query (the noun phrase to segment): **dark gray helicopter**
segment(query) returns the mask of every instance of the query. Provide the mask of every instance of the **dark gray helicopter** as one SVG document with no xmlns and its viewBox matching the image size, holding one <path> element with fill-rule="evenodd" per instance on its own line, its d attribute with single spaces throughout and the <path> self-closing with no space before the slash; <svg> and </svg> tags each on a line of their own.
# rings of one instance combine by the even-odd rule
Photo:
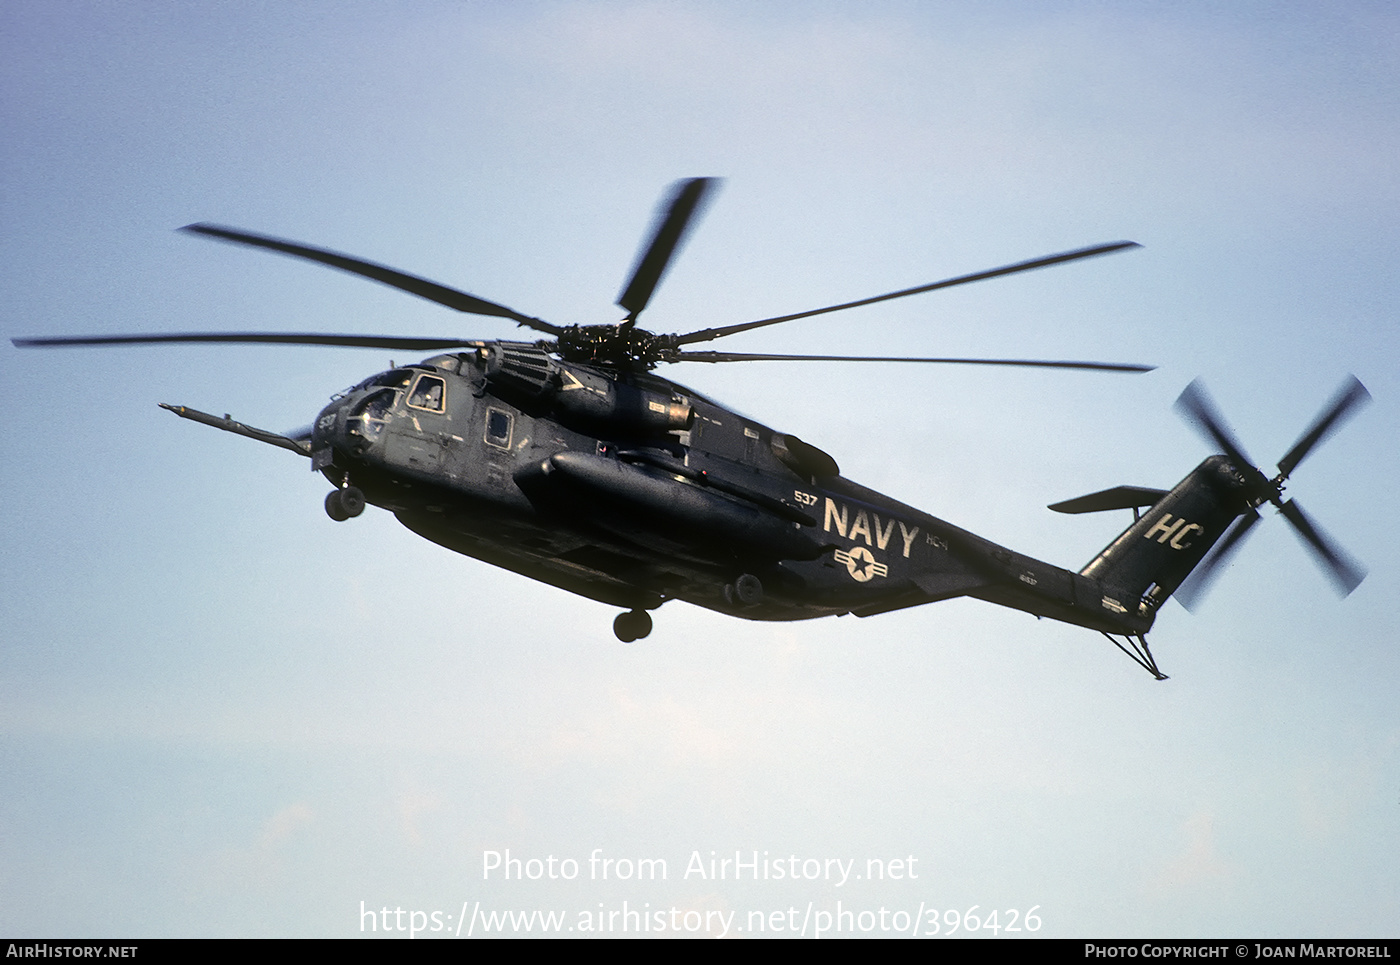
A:
<svg viewBox="0 0 1400 965">
<path fill-rule="evenodd" d="M 503 317 L 552 338 L 533 342 L 329 334 L 215 333 L 14 339 L 22 347 L 198 342 L 319 345 L 450 352 L 372 376 L 332 398 L 307 432 L 283 436 L 181 406 L 161 405 L 179 416 L 297 452 L 334 484 L 324 508 L 338 522 L 360 515 L 368 502 L 389 510 L 411 531 L 452 550 L 621 609 L 613 630 L 623 642 L 648 636 L 652 611 L 672 598 L 751 620 L 796 620 L 850 613 L 865 616 L 966 595 L 1098 631 L 1161 680 L 1145 638 L 1162 603 L 1175 591 L 1193 600 L 1256 520 L 1256 507 L 1272 501 L 1315 551 L 1340 589 L 1349 593 L 1365 575 L 1282 492 L 1287 476 L 1368 394 L 1354 379 L 1282 460 L 1273 480 L 1254 468 L 1204 394 L 1193 382 L 1177 403 L 1220 449 L 1170 491 L 1124 486 L 1050 506 L 1071 513 L 1132 508 L 1136 521 L 1077 574 L 1022 555 L 841 477 L 836 460 L 816 447 L 747 419 L 651 370 L 661 363 L 802 360 L 948 363 L 1143 372 L 1151 366 L 1069 361 L 781 355 L 688 350 L 684 347 L 761 327 L 1134 248 L 1125 241 L 1071 251 L 829 307 L 682 334 L 653 334 L 635 325 L 715 180 L 680 181 L 662 208 L 617 304 L 628 313 L 619 324 L 558 326 L 446 286 L 343 254 L 223 227 L 197 223 L 183 230 L 302 258 L 372 279 L 464 313 Z M 1214 555 L 1196 570 L 1228 528 Z"/>
</svg>

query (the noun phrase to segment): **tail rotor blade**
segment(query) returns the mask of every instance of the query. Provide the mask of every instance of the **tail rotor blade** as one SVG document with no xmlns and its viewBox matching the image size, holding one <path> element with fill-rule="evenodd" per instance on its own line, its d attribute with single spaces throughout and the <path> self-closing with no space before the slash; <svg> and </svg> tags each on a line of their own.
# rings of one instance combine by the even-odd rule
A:
<svg viewBox="0 0 1400 965">
<path fill-rule="evenodd" d="M 628 321 L 634 320 L 646 306 L 693 219 L 700 209 L 706 195 L 717 182 L 716 178 L 694 178 L 678 183 L 674 193 L 664 208 L 659 212 L 648 243 L 639 256 L 628 283 L 616 303 L 628 311 Z"/>
<path fill-rule="evenodd" d="M 1312 426 L 1279 462 L 1278 466 L 1284 477 L 1290 476 L 1294 469 L 1304 460 L 1314 447 L 1339 428 L 1341 421 L 1370 400 L 1370 394 L 1359 380 L 1352 375 L 1317 418 Z"/>
<path fill-rule="evenodd" d="M 1203 600 L 1220 572 L 1220 568 L 1235 551 L 1253 526 L 1260 519 L 1259 514 L 1251 510 L 1236 522 L 1211 552 L 1192 572 L 1173 594 L 1188 611 L 1194 612 Z"/>
<path fill-rule="evenodd" d="M 1296 530 L 1313 549 L 1341 596 L 1346 596 L 1362 582 L 1367 574 L 1365 568 L 1353 560 L 1329 538 L 1325 536 L 1292 499 L 1280 505 L 1280 510 Z"/>
<path fill-rule="evenodd" d="M 1184 418 L 1199 429 L 1221 449 L 1239 471 L 1243 472 L 1254 467 L 1253 463 L 1245 454 L 1198 378 L 1190 383 L 1178 398 L 1174 406 Z"/>
</svg>

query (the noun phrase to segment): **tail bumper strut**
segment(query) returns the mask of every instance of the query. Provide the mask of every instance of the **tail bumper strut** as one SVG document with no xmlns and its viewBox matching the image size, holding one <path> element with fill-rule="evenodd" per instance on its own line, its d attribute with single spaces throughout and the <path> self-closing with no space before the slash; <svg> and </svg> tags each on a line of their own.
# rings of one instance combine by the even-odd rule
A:
<svg viewBox="0 0 1400 965">
<path fill-rule="evenodd" d="M 1161 673 L 1148 646 L 1145 634 L 1130 635 L 1126 634 L 1122 635 L 1123 642 L 1119 641 L 1114 635 L 1101 631 L 1106 638 L 1159 681 L 1169 679 L 1167 675 Z"/>
</svg>

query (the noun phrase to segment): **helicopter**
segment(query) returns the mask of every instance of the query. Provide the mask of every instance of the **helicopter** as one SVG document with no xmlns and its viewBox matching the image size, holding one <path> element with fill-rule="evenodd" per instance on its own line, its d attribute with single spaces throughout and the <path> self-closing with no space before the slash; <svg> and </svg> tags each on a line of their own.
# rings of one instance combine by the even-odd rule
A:
<svg viewBox="0 0 1400 965">
<path fill-rule="evenodd" d="M 748 620 L 791 621 L 851 613 L 861 617 L 966 596 L 1097 631 L 1157 679 L 1164 680 L 1145 637 L 1169 596 L 1193 605 L 1259 518 L 1258 507 L 1272 503 L 1310 547 L 1340 592 L 1349 593 L 1366 575 L 1292 500 L 1283 501 L 1284 483 L 1305 457 L 1370 395 L 1352 378 L 1280 461 L 1272 478 L 1255 468 L 1202 387 L 1192 382 L 1177 406 L 1218 450 L 1169 490 L 1123 485 L 1049 506 L 1067 514 L 1132 509 L 1130 526 L 1077 573 L 1025 556 L 845 478 L 833 456 L 796 436 L 773 430 L 653 371 L 676 362 L 841 361 L 992 365 L 1141 373 L 1153 366 L 1084 361 L 735 353 L 687 348 L 740 332 L 1138 248 L 1131 240 L 1096 245 L 808 311 L 682 333 L 654 334 L 636 324 L 718 179 L 694 178 L 677 182 L 662 203 L 616 304 L 627 314 L 616 324 L 557 325 L 446 285 L 331 250 L 208 223 L 187 225 L 184 232 L 315 262 L 384 284 L 463 313 L 503 318 L 549 337 L 532 341 L 274 332 L 185 333 L 12 339 L 17 347 L 116 346 L 149 343 L 242 343 L 339 346 L 442 352 L 418 363 L 392 366 L 333 396 L 308 429 L 283 435 L 180 405 L 159 404 L 183 418 L 292 451 L 333 484 L 323 508 L 338 523 L 360 516 L 369 504 L 390 511 L 409 530 L 448 549 L 622 610 L 612 628 L 623 643 L 647 638 L 653 628 L 652 611 L 675 599 Z"/>
</svg>

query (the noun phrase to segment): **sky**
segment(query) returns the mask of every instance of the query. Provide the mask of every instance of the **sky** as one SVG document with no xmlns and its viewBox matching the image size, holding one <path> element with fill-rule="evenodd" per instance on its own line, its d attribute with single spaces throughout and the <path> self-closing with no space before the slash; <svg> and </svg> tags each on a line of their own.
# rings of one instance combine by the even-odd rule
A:
<svg viewBox="0 0 1400 965">
<path fill-rule="evenodd" d="M 203 936 L 472 937 L 503 932 L 738 937 L 1394 937 L 1400 911 L 1400 752 L 1397 523 L 1386 481 L 1399 475 L 1400 15 L 1392 4 L 555 2 L 106 3 L 16 0 L 0 5 L 0 490 L 0 934 L 41 938 Z M 726 179 L 648 308 L 648 327 L 678 332 L 808 309 L 1087 245 L 1130 238 L 1141 250 L 745 333 L 722 344 L 728 351 L 1094 359 L 1159 365 L 1147 375 L 827 364 L 675 365 L 663 374 L 833 454 L 848 477 L 1027 554 L 1077 570 L 1120 532 L 1127 513 L 1063 517 L 1045 505 L 1119 484 L 1169 488 L 1212 451 L 1171 409 L 1183 387 L 1201 377 L 1251 456 L 1268 472 L 1351 372 L 1375 399 L 1295 472 L 1288 491 L 1370 574 L 1341 601 L 1284 520 L 1266 517 L 1194 614 L 1169 602 L 1149 639 L 1169 681 L 1156 682 L 1094 633 L 964 599 L 875 617 L 758 625 L 670 602 L 646 641 L 618 643 L 611 609 L 427 544 L 379 509 L 338 525 L 320 507 L 329 485 L 293 454 L 174 418 L 156 403 L 183 404 L 281 432 L 308 424 L 331 394 L 390 364 L 382 351 L 232 346 L 19 351 L 10 337 L 241 329 L 512 338 L 503 320 L 465 316 L 338 272 L 173 231 L 206 220 L 330 247 L 430 277 L 559 324 L 606 322 L 658 200 L 678 177 Z"/>
</svg>

